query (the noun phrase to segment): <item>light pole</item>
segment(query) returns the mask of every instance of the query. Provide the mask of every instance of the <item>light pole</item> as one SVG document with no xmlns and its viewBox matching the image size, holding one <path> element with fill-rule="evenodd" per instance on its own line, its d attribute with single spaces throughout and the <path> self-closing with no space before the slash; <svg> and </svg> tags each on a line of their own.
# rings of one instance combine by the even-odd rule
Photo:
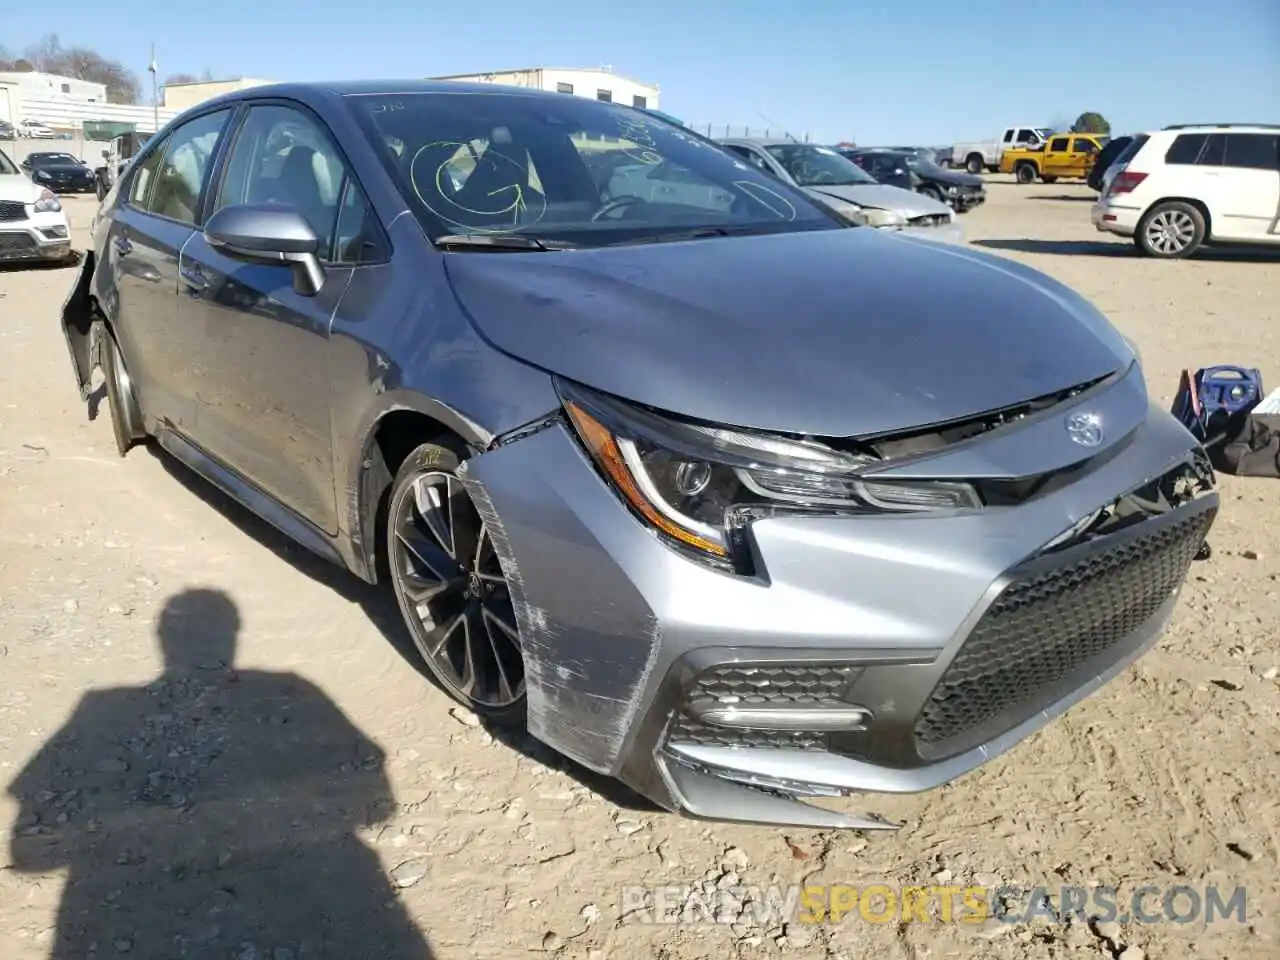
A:
<svg viewBox="0 0 1280 960">
<path fill-rule="evenodd" d="M 155 54 L 155 46 L 153 42 L 151 46 L 151 55 L 148 70 L 151 75 L 153 107 L 153 116 L 154 128 L 153 133 L 158 133 L 159 129 L 158 108 L 159 103 L 158 98 L 157 77 L 158 67 Z"/>
</svg>

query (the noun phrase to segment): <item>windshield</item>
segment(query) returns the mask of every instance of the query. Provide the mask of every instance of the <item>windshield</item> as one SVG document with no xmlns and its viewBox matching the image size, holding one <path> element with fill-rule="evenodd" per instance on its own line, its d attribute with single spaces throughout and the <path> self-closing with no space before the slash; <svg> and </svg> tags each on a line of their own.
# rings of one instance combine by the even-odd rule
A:
<svg viewBox="0 0 1280 960">
<path fill-rule="evenodd" d="M 32 166 L 38 166 L 44 164 L 55 164 L 78 163 L 78 159 L 67 153 L 35 153 L 28 156 Z"/>
<path fill-rule="evenodd" d="M 931 159 L 918 155 L 913 155 L 907 154 L 905 158 L 907 165 L 912 169 L 923 174 L 936 177 L 941 176 L 945 178 L 947 176 L 947 172 Z"/>
<path fill-rule="evenodd" d="M 766 147 L 767 151 L 782 165 L 799 186 L 806 187 L 876 184 L 874 178 L 833 148 L 806 144 L 778 144 Z"/>
<path fill-rule="evenodd" d="M 736 159 L 710 141 L 646 113 L 585 98 L 498 93 L 436 93 L 353 95 L 348 99 L 429 236 L 517 233 L 584 246 L 632 242 L 699 232 L 778 232 L 842 227 L 838 221 L 799 192 Z"/>
</svg>

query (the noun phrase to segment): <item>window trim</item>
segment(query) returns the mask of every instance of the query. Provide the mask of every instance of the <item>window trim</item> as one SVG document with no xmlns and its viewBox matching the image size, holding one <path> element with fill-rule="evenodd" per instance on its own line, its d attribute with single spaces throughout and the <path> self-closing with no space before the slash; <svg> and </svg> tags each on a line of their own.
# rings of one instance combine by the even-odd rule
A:
<svg viewBox="0 0 1280 960">
<path fill-rule="evenodd" d="M 370 211 L 377 230 L 383 253 L 381 258 L 357 264 L 336 263 L 329 259 L 336 243 L 338 213 L 335 212 L 334 225 L 327 241 L 327 255 L 320 258 L 326 265 L 344 269 L 383 265 L 391 261 L 395 250 L 389 236 L 347 153 L 343 150 L 331 128 L 315 111 L 301 101 L 279 96 L 264 97 L 246 97 L 237 101 L 236 126 L 230 137 L 226 138 L 226 148 L 219 151 L 218 164 L 212 173 L 217 181 L 216 189 L 209 189 L 202 205 L 202 224 L 213 212 L 213 205 L 222 190 L 231 154 L 238 142 L 250 112 L 256 107 L 276 106 L 294 110 L 314 123 L 342 163 L 344 174 L 338 193 L 339 202 L 334 211 L 339 211 L 349 183 L 353 183 Z M 214 186 L 212 177 L 208 186 Z M 326 242 L 322 237 L 322 249 Z"/>
<path fill-rule="evenodd" d="M 132 197 L 134 182 L 139 174 L 139 171 L 154 154 L 158 152 L 162 163 L 169 139 L 167 134 L 164 138 L 156 137 L 154 144 L 148 143 L 147 147 L 132 160 L 120 193 L 122 205 L 141 215 L 151 216 L 145 205 L 149 198 L 150 190 L 154 184 L 154 177 L 147 187 L 147 195 L 144 199 L 142 206 L 135 204 Z"/>
<path fill-rule="evenodd" d="M 1057 136 L 1051 138 L 1048 142 L 1046 149 L 1049 152 L 1071 152 L 1071 136 Z M 1061 140 L 1062 146 L 1054 146 Z"/>
<path fill-rule="evenodd" d="M 132 202 L 132 183 L 137 171 L 151 151 L 151 144 L 131 162 L 129 180 L 130 188 L 126 198 L 126 205 L 139 214 L 165 222 L 196 230 L 205 222 L 205 201 L 212 178 L 218 168 L 223 152 L 227 129 L 225 124 L 210 159 L 208 167 L 202 177 L 201 191 L 197 201 L 195 222 L 191 223 L 152 211 L 147 207 L 139 207 Z M 182 122 L 167 128 L 163 139 L 156 135 L 157 142 L 155 149 L 164 151 L 161 160 L 162 166 L 166 159 L 175 132 L 202 118 L 222 112 L 228 112 L 227 125 L 235 122 L 238 104 L 233 102 L 229 104 L 224 103 L 184 118 Z M 156 177 L 148 187 L 146 202 L 149 204 Z"/>
</svg>

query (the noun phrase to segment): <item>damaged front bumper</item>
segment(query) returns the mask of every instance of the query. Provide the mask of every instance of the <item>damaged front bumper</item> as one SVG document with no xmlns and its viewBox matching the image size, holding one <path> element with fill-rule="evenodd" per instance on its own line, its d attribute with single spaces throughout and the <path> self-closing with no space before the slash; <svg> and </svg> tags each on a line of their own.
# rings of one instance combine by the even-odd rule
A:
<svg viewBox="0 0 1280 960">
<path fill-rule="evenodd" d="M 1149 405 L 1127 437 L 1062 483 L 1019 504 L 966 515 L 931 517 L 778 517 L 754 522 L 750 532 L 756 574 L 747 577 L 709 568 L 674 552 L 628 511 L 602 480 L 569 428 L 558 420 L 469 461 L 463 475 L 494 536 L 515 601 L 525 656 L 530 733 L 593 771 L 614 776 L 668 809 L 710 819 L 864 829 L 892 827 L 875 813 L 845 814 L 802 802 L 805 797 L 921 791 L 945 783 L 998 755 L 1106 682 L 1157 640 L 1218 507 L 1210 476 L 1197 491 L 1131 525 L 1075 544 L 1063 534 L 1126 495 L 1143 503 L 1174 474 L 1205 478 L 1201 453 L 1193 438 L 1165 412 Z M 1043 450 L 1062 439 L 1060 416 L 1001 433 L 992 450 L 1016 443 Z M 972 466 L 972 444 L 953 455 Z M 1111 396 L 1145 404 L 1145 393 Z"/>
</svg>

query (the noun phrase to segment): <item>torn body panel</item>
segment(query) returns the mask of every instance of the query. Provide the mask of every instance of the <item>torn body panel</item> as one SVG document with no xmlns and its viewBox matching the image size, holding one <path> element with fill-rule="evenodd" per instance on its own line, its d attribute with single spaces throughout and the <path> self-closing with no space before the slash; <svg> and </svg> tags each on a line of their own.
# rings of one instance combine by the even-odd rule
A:
<svg viewBox="0 0 1280 960">
<path fill-rule="evenodd" d="M 87 400 L 91 392 L 92 374 L 97 365 L 92 335 L 93 323 L 96 318 L 96 311 L 92 295 L 92 284 L 95 259 L 91 252 L 85 255 L 78 272 L 77 280 L 64 301 L 61 313 L 62 326 L 72 364 L 78 390 L 82 400 Z"/>
<path fill-rule="evenodd" d="M 546 420 L 548 428 L 469 460 L 460 474 L 489 531 L 512 594 L 524 654 L 529 730 L 534 736 L 592 770 L 608 774 L 616 772 L 626 738 L 661 649 L 656 617 L 646 600 L 618 566 L 599 562 L 600 550 L 608 549 L 554 493 L 555 481 L 548 471 L 566 454 L 581 458 L 561 425 Z"/>
</svg>

